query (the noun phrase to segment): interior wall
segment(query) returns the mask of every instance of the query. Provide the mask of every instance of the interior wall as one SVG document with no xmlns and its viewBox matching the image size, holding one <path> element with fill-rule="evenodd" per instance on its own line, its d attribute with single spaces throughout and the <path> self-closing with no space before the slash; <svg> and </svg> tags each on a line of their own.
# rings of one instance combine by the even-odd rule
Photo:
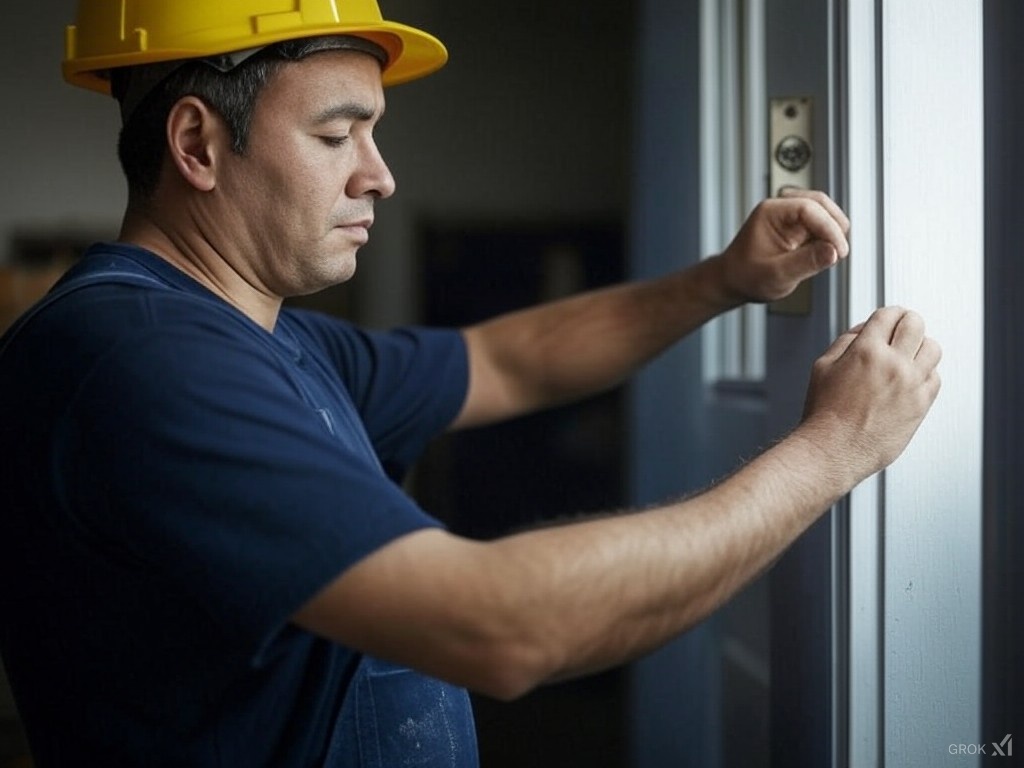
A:
<svg viewBox="0 0 1024 768">
<path fill-rule="evenodd" d="M 621 215 L 627 200 L 630 3 L 587 5 L 583 14 L 578 5 L 527 0 L 503 5 L 457 0 L 426 4 L 415 0 L 382 0 L 384 15 L 432 31 L 449 46 L 450 63 L 432 78 L 388 89 L 388 115 L 378 130 L 380 144 L 398 182 L 398 195 L 380 205 L 371 244 L 363 250 L 357 283 L 363 312 L 372 324 L 387 324 L 414 319 L 418 302 L 413 267 L 417 222 L 423 217 L 446 219 L 550 219 Z M 6 257 L 11 232 L 27 228 L 115 232 L 126 197 L 115 154 L 118 117 L 114 103 L 101 96 L 65 85 L 60 76 L 64 26 L 73 20 L 76 0 L 56 0 L 43 4 L 6 4 L 0 15 L 0 64 L 8 75 L 0 80 L 0 98 L 5 106 L 0 139 L 6 182 L 0 190 L 0 261 Z"/>
<path fill-rule="evenodd" d="M 0 258 L 7 259 L 11 232 L 22 229 L 64 229 L 106 232 L 116 229 L 125 197 L 114 149 L 118 118 L 112 102 L 88 92 L 64 85 L 59 67 L 63 54 L 63 26 L 72 19 L 74 0 L 54 0 L 45 4 L 5 3 L 0 14 L 0 64 L 6 74 L 0 81 L 0 103 L 4 104 L 0 132 L 0 149 L 4 170 L 4 184 L 0 186 Z"/>
<path fill-rule="evenodd" d="M 606 216 L 621 217 L 627 200 L 628 122 L 631 51 L 622 38 L 632 26 L 631 4 L 587 4 L 583 14 L 579 5 L 528 0 L 507 5 L 461 0 L 427 4 L 414 0 L 384 0 L 387 14 L 430 30 L 446 43 L 451 57 L 448 66 L 429 79 L 389 90 L 388 116 L 379 128 L 382 145 L 398 183 L 398 194 L 381 207 L 379 225 L 374 231 L 376 242 L 363 261 L 372 310 L 367 321 L 382 324 L 415 316 L 418 301 L 414 273 L 408 260 L 415 251 L 416 220 L 556 220 Z"/>
</svg>

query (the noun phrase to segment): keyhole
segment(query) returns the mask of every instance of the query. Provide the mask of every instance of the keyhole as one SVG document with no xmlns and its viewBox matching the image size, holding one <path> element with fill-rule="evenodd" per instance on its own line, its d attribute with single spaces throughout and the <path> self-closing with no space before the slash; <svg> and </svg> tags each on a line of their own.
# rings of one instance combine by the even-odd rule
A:
<svg viewBox="0 0 1024 768">
<path fill-rule="evenodd" d="M 812 153 L 810 145 L 803 139 L 797 136 L 791 135 L 782 139 L 776 148 L 775 155 L 776 160 L 782 167 L 791 172 L 796 172 L 804 168 L 810 161 Z"/>
</svg>

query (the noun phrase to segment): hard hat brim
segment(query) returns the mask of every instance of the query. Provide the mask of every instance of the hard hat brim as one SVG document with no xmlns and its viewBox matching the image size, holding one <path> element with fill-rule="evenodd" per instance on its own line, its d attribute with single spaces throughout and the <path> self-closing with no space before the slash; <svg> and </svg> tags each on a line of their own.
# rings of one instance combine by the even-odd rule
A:
<svg viewBox="0 0 1024 768">
<path fill-rule="evenodd" d="M 346 35 L 367 38 L 388 50 L 389 59 L 382 73 L 383 86 L 396 85 L 426 76 L 438 70 L 447 62 L 448 54 L 444 45 L 435 37 L 421 30 L 395 22 L 383 21 L 378 23 L 349 25 L 341 24 L 304 28 L 299 36 L 292 29 L 238 40 L 236 45 L 230 41 L 218 46 L 218 50 L 170 49 L 134 51 L 103 56 L 76 56 L 69 54 L 62 64 L 63 76 L 70 84 L 109 95 L 111 91 L 109 77 L 110 69 L 179 60 L 199 59 L 219 54 L 301 38 L 335 35 Z M 68 27 L 68 51 L 74 51 L 73 36 L 75 27 Z"/>
</svg>

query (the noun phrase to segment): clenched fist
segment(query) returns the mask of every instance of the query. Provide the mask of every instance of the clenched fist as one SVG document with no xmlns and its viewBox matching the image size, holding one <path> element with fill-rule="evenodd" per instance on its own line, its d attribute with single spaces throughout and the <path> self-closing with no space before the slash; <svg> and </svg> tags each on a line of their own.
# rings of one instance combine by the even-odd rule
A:
<svg viewBox="0 0 1024 768">
<path fill-rule="evenodd" d="M 780 197 L 764 200 L 753 210 L 733 240 L 720 256 L 722 292 L 733 304 L 773 301 L 787 296 L 804 280 L 834 265 L 850 253 L 847 237 L 850 227 L 849 219 L 836 203 L 823 192 L 787 188 Z"/>
<path fill-rule="evenodd" d="M 823 450 L 836 452 L 840 467 L 852 474 L 852 484 L 886 467 L 902 453 L 934 402 L 941 384 L 937 366 L 941 358 L 941 349 L 937 342 L 926 336 L 924 320 L 917 313 L 897 306 L 876 310 L 867 321 L 840 336 L 814 364 L 802 423 L 798 429 L 819 444 Z"/>
</svg>

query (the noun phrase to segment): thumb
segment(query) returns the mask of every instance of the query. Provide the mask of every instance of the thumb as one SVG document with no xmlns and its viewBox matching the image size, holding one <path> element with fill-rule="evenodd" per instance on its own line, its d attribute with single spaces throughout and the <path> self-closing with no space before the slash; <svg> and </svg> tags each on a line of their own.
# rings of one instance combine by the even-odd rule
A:
<svg viewBox="0 0 1024 768">
<path fill-rule="evenodd" d="M 835 246 L 830 243 L 820 240 L 813 240 L 800 247 L 794 252 L 794 256 L 799 257 L 797 263 L 805 267 L 808 271 L 805 277 L 813 276 L 819 272 L 836 264 L 839 259 Z"/>
<path fill-rule="evenodd" d="M 782 259 L 778 273 L 780 280 L 777 284 L 774 298 L 782 298 L 789 295 L 803 282 L 837 263 L 838 255 L 834 246 L 823 241 L 816 240 L 807 243 L 786 254 Z"/>
</svg>

